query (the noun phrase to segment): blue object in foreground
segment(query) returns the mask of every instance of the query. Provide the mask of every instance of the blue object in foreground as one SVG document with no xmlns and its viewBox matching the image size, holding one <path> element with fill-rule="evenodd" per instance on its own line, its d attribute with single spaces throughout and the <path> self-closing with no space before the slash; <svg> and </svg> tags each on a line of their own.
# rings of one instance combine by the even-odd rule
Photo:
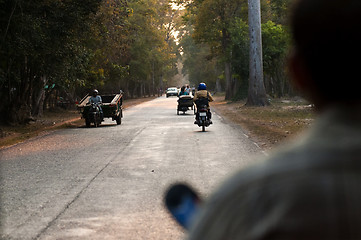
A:
<svg viewBox="0 0 361 240">
<path fill-rule="evenodd" d="M 167 191 L 165 199 L 166 206 L 169 211 L 173 216 L 179 224 L 188 230 L 192 225 L 192 223 L 199 210 L 200 204 L 200 199 L 198 196 L 191 188 L 184 184 L 175 184 Z"/>
</svg>

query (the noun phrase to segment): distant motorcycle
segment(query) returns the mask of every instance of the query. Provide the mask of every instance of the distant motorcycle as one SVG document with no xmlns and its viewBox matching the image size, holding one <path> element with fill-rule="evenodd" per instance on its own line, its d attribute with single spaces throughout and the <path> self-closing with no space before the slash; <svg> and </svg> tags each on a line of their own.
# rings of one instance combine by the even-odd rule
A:
<svg viewBox="0 0 361 240">
<path fill-rule="evenodd" d="M 99 104 L 95 103 L 92 103 L 88 111 L 88 113 L 85 119 L 86 125 L 88 127 L 90 127 L 91 123 L 94 123 L 94 126 L 97 127 L 101 124 L 102 120 L 101 111 L 100 113 L 100 108 Z"/>
<path fill-rule="evenodd" d="M 213 123 L 212 122 L 210 119 L 210 113 L 208 109 L 209 104 L 207 98 L 199 98 L 201 99 L 197 99 L 195 103 L 196 103 L 197 108 L 196 115 L 196 121 L 195 123 L 200 127 L 202 127 L 202 131 L 204 132 L 206 127 Z"/>
</svg>

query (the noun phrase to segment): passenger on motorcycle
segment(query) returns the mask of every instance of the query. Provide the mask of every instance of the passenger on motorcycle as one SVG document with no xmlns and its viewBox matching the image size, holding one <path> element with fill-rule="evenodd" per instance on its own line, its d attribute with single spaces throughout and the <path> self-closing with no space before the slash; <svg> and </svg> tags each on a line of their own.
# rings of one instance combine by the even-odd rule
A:
<svg viewBox="0 0 361 240">
<path fill-rule="evenodd" d="M 94 88 L 93 93 L 89 100 L 89 104 L 92 104 L 93 103 L 98 105 L 100 113 L 101 118 L 103 121 L 103 112 L 101 107 L 102 101 L 102 99 L 97 89 L 95 89 Z"/>
<path fill-rule="evenodd" d="M 186 91 L 186 87 L 184 85 L 183 87 L 182 85 L 181 90 L 178 95 L 178 97 L 179 97 L 183 95 L 188 95 L 190 94 Z"/>
<path fill-rule="evenodd" d="M 212 102 L 214 100 L 210 93 L 207 91 L 207 87 L 205 83 L 200 83 L 196 92 L 195 93 L 193 100 L 197 106 L 198 101 L 202 99 L 206 99 L 209 101 L 207 102 Z M 209 105 L 208 103 L 208 117 L 211 124 L 212 124 L 211 118 L 212 116 Z M 196 120 L 194 123 L 194 124 L 198 124 L 198 112 L 197 110 L 196 116 Z M 198 106 L 197 107 L 198 109 Z"/>
</svg>

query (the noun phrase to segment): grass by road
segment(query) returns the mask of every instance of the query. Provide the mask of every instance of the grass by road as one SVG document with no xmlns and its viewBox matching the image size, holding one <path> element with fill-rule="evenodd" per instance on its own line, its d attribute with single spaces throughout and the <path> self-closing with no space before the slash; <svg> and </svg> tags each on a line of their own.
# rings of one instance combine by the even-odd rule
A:
<svg viewBox="0 0 361 240">
<path fill-rule="evenodd" d="M 299 99 L 273 99 L 271 106 L 263 107 L 246 107 L 244 101 L 236 102 L 228 102 L 224 100 L 224 95 L 215 96 L 215 101 L 211 104 L 213 108 L 227 120 L 240 125 L 247 134 L 265 150 L 273 148 L 286 140 L 295 136 L 302 131 L 310 126 L 315 116 L 313 109 L 307 102 Z M 0 148 L 12 145 L 26 140 L 33 137 L 41 135 L 58 128 L 73 127 L 78 127 L 84 125 L 84 121 L 76 110 L 69 111 L 61 110 L 46 112 L 43 117 L 34 122 L 24 126 L 0 126 Z M 129 107 L 154 98 L 143 98 L 139 99 L 133 99 L 124 101 L 124 108 Z"/>
</svg>

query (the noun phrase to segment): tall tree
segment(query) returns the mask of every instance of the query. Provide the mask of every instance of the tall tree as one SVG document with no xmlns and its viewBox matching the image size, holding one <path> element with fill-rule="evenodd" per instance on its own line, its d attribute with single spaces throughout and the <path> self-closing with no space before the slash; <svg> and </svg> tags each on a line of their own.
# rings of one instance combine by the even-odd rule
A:
<svg viewBox="0 0 361 240">
<path fill-rule="evenodd" d="M 198 10 L 195 23 L 195 30 L 194 37 L 200 42 L 204 42 L 210 44 L 213 54 L 218 55 L 224 64 L 224 74 L 226 81 L 226 99 L 231 99 L 235 93 L 235 83 L 232 78 L 231 65 L 232 52 L 231 51 L 231 42 L 230 27 L 232 23 L 241 13 L 244 1 L 240 0 L 206 0 L 202 1 L 199 1 Z"/>
<path fill-rule="evenodd" d="M 100 0 L 85 0 L 80 3 L 74 0 L 64 1 L 50 1 L 42 0 L 36 1 L 14 0 L 5 0 L 0 2 L 1 15 L 0 22 L 1 43 L 0 48 L 0 62 L 1 82 L 0 95 L 2 102 L 0 109 L 0 115 L 10 122 L 23 122 L 31 117 L 41 114 L 42 104 L 45 98 L 45 92 L 44 88 L 46 84 L 54 84 L 59 85 L 73 73 L 82 71 L 75 71 L 76 68 L 83 68 L 82 61 L 76 61 L 82 57 L 85 36 L 89 29 L 90 16 L 97 11 Z"/>
<path fill-rule="evenodd" d="M 249 84 L 248 97 L 246 105 L 251 106 L 262 106 L 269 105 L 264 85 L 263 76 L 262 46 L 261 27 L 261 17 L 260 0 L 248 0 L 249 33 L 250 37 L 250 45 Z"/>
</svg>

